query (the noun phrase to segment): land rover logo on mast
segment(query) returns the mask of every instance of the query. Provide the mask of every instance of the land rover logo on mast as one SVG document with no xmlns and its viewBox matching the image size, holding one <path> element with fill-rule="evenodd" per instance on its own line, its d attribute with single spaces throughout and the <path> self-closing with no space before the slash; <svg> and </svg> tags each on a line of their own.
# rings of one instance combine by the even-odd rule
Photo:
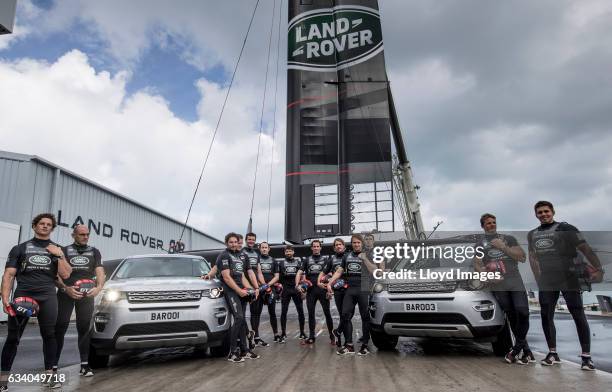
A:
<svg viewBox="0 0 612 392">
<path fill-rule="evenodd" d="M 375 56 L 383 50 L 382 34 L 379 14 L 377 10 L 368 7 L 356 6 L 336 6 L 338 7 L 313 10 L 298 15 L 290 21 L 288 32 L 288 68 L 313 71 L 332 71 L 349 67 L 364 62 Z"/>
</svg>

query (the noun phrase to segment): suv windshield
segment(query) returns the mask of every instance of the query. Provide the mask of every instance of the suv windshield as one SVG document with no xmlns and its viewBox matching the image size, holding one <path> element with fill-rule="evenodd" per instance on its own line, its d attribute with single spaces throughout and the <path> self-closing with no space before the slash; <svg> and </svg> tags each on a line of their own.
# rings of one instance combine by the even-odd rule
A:
<svg viewBox="0 0 612 392">
<path fill-rule="evenodd" d="M 154 277 L 199 277 L 211 271 L 208 264 L 203 258 L 165 257 L 144 257 L 129 259 L 122 263 L 113 279 L 141 278 Z"/>
</svg>

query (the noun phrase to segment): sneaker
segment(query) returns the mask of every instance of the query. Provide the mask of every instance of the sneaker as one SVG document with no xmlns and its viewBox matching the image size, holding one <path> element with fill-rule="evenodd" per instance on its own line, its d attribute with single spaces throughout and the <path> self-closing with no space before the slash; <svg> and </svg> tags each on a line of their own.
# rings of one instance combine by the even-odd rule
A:
<svg viewBox="0 0 612 392">
<path fill-rule="evenodd" d="M 283 344 L 286 343 L 287 338 L 288 337 L 284 334 L 280 336 L 278 342 L 279 344 Z"/>
<path fill-rule="evenodd" d="M 250 351 L 251 350 L 255 348 L 255 341 L 254 343 L 255 332 L 253 331 L 248 331 L 247 338 L 249 346 Z"/>
<path fill-rule="evenodd" d="M 534 363 L 536 362 L 536 358 L 535 357 L 531 351 L 523 351 L 523 355 L 522 355 L 520 360 L 524 363 Z"/>
<path fill-rule="evenodd" d="M 258 346 L 265 347 L 269 346 L 269 344 L 259 337 L 255 337 L 254 340 L 255 345 Z"/>
<path fill-rule="evenodd" d="M 51 380 L 48 384 L 48 388 L 53 389 L 58 389 L 62 387 L 62 383 L 56 380 Z"/>
<path fill-rule="evenodd" d="M 596 370 L 592 360 L 590 356 L 587 356 L 581 355 L 582 361 L 581 366 L 581 370 L 590 371 L 594 371 Z"/>
<path fill-rule="evenodd" d="M 556 352 L 549 352 L 543 360 L 541 360 L 541 364 L 545 366 L 552 366 L 555 364 L 560 364 L 561 362 L 560 358 Z"/>
<path fill-rule="evenodd" d="M 8 386 L 6 385 L 0 385 L 0 392 L 4 392 L 8 391 Z"/>
<path fill-rule="evenodd" d="M 279 335 L 274 335 L 274 341 L 275 343 L 279 343 L 279 342 L 281 338 L 281 336 Z"/>
<path fill-rule="evenodd" d="M 244 358 L 243 358 L 235 353 L 230 353 L 230 354 L 227 358 L 227 360 L 231 362 L 236 363 L 244 362 Z"/>
<path fill-rule="evenodd" d="M 261 356 L 257 354 L 250 350 L 242 354 L 242 356 L 247 359 L 259 359 L 260 357 Z"/>
<path fill-rule="evenodd" d="M 506 354 L 504 358 L 506 362 L 510 364 L 518 362 L 517 361 L 518 353 L 513 350 L 511 350 Z"/>
<path fill-rule="evenodd" d="M 307 337 L 304 332 L 301 332 L 299 336 L 299 339 L 302 340 L 306 340 L 307 338 Z"/>
<path fill-rule="evenodd" d="M 335 346 L 336 344 L 336 339 L 333 335 L 333 334 L 329 337 L 330 339 L 330 344 L 331 346 Z"/>
<path fill-rule="evenodd" d="M 341 332 L 335 329 L 333 331 L 333 335 L 335 339 L 335 343 L 338 348 L 340 348 L 342 347 L 341 340 Z"/>
<path fill-rule="evenodd" d="M 315 343 L 315 338 L 313 337 L 308 338 L 305 342 L 307 344 L 311 345 Z"/>
<path fill-rule="evenodd" d="M 82 365 L 79 373 L 81 376 L 88 377 L 92 377 L 94 374 L 90 366 L 88 365 Z"/>
<path fill-rule="evenodd" d="M 370 353 L 369 349 L 367 345 L 368 344 L 362 344 L 362 345 L 357 355 L 364 356 Z"/>
<path fill-rule="evenodd" d="M 348 355 L 353 354 L 355 353 L 354 348 L 352 345 L 345 345 L 345 346 L 337 350 L 337 354 L 340 355 Z"/>
</svg>

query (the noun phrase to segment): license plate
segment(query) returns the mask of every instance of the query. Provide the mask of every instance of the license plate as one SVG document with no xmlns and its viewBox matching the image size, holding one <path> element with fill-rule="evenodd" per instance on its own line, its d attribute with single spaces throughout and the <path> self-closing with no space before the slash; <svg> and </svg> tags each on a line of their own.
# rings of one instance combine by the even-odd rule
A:
<svg viewBox="0 0 612 392">
<path fill-rule="evenodd" d="M 437 303 L 415 303 L 409 302 L 411 303 L 405 303 L 405 310 L 408 312 L 437 312 L 438 308 Z"/>
<path fill-rule="evenodd" d="M 176 311 L 170 311 L 166 312 L 151 312 L 149 320 L 152 321 L 168 321 L 179 320 L 181 315 L 180 316 L 180 312 Z"/>
</svg>

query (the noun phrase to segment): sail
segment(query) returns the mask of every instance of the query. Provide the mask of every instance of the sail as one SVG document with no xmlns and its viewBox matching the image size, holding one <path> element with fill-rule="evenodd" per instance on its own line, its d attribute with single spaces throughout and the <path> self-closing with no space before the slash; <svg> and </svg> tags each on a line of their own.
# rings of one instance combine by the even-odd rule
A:
<svg viewBox="0 0 612 392">
<path fill-rule="evenodd" d="M 393 197 L 389 97 L 378 3 L 374 0 L 331 1 L 327 0 L 289 0 L 288 55 L 287 151 L 285 240 L 297 243 L 304 239 L 374 230 L 393 231 Z"/>
</svg>

